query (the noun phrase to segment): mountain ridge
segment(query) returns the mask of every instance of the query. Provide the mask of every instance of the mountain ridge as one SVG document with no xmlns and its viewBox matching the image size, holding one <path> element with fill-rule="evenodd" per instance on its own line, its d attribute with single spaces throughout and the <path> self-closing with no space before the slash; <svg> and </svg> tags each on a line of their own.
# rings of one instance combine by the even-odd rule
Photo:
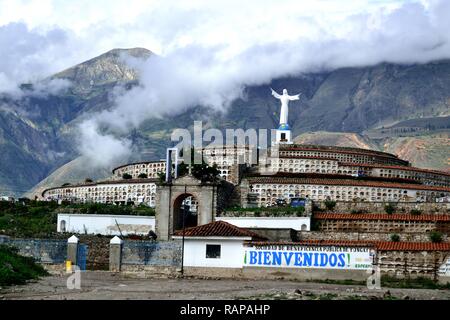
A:
<svg viewBox="0 0 450 320">
<path fill-rule="evenodd" d="M 279 103 L 271 96 L 269 87 L 279 90 L 286 88 L 290 91 L 303 93 L 299 102 L 290 106 L 290 124 L 293 130 L 293 136 L 303 136 L 304 141 L 312 141 L 324 143 L 366 145 L 382 151 L 400 152 L 417 166 L 449 170 L 449 157 L 448 128 L 432 129 L 439 119 L 450 116 L 450 60 L 442 60 L 426 64 L 414 65 L 397 65 L 385 63 L 367 67 L 343 68 L 320 73 L 299 75 L 274 80 L 268 85 L 245 87 L 245 99 L 238 99 L 233 102 L 227 113 L 219 113 L 206 107 L 198 106 L 164 119 L 146 119 L 139 128 L 127 135 L 133 142 L 133 152 L 129 160 L 158 160 L 170 144 L 170 133 L 177 127 L 191 128 L 195 119 L 206 119 L 203 127 L 213 127 L 223 130 L 227 128 L 275 128 L 278 123 Z M 142 48 L 115 49 L 53 75 L 51 79 L 68 79 L 72 85 L 66 92 L 44 97 L 28 97 L 15 101 L 0 95 L 0 148 L 3 167 L 0 171 L 0 193 L 20 194 L 30 189 L 63 166 L 78 158 L 79 153 L 75 144 L 76 124 L 94 112 L 112 108 L 111 93 L 118 84 L 128 89 L 139 83 L 139 73 L 127 65 L 123 58 L 126 54 L 139 59 L 146 59 L 153 55 L 152 51 Z M 400 132 L 418 127 L 414 119 L 420 119 L 421 132 Z M 90 171 L 86 169 L 86 174 L 78 171 L 82 181 Z M 439 141 L 441 148 L 434 148 L 434 138 Z M 391 132 L 380 132 L 392 126 Z M 398 123 L 407 127 L 393 128 Z M 438 134 L 445 134 L 440 138 L 436 138 Z M 310 132 L 316 132 L 314 139 Z"/>
</svg>

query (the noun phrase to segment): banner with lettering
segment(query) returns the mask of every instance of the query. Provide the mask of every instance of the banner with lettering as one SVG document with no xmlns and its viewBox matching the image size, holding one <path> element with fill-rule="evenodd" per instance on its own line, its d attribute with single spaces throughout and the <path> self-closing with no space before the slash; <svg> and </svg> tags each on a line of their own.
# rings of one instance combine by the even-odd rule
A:
<svg viewBox="0 0 450 320">
<path fill-rule="evenodd" d="M 371 248 L 355 247 L 315 246 L 297 246 L 275 245 L 259 246 L 247 247 L 244 254 L 244 266 L 251 267 L 311 268 L 366 270 L 371 269 L 373 264 L 375 251 Z"/>
</svg>

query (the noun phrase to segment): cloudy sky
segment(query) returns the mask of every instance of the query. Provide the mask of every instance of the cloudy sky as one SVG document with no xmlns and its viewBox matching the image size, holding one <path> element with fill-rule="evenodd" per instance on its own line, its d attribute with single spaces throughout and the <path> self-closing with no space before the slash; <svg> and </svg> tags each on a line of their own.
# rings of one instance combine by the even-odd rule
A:
<svg viewBox="0 0 450 320">
<path fill-rule="evenodd" d="M 299 49 L 303 57 L 297 59 L 298 69 L 326 63 L 331 65 L 375 63 L 379 60 L 406 61 L 421 61 L 449 56 L 450 4 L 445 0 L 333 0 L 301 1 L 297 0 L 277 1 L 252 0 L 199 1 L 87 0 L 68 1 L 62 0 L 0 0 L 0 81 L 5 86 L 7 80 L 12 83 L 40 78 L 117 47 L 145 47 L 160 55 L 167 55 L 192 45 L 220 49 L 221 59 L 228 59 L 266 46 L 276 50 L 276 45 Z M 327 55 L 324 49 L 333 51 Z M 320 51 L 321 57 L 315 57 Z"/>
<path fill-rule="evenodd" d="M 242 93 L 243 86 L 268 83 L 271 79 L 292 74 L 349 66 L 371 65 L 384 61 L 400 63 L 418 63 L 450 57 L 450 0 L 297 0 L 275 1 L 254 0 L 198 1 L 90 0 L 67 1 L 63 0 L 0 0 L 0 92 L 15 91 L 18 83 L 38 80 L 114 48 L 144 47 L 159 55 L 135 66 L 142 72 L 142 86 L 117 97 L 112 110 L 94 117 L 82 125 L 83 139 L 92 142 L 81 147 L 82 153 L 89 153 L 91 146 L 98 145 L 97 140 L 125 153 L 129 142 L 99 132 L 99 124 L 109 127 L 111 132 L 124 132 L 139 125 L 143 119 L 181 110 L 192 105 L 203 104 L 222 109 Z"/>
</svg>

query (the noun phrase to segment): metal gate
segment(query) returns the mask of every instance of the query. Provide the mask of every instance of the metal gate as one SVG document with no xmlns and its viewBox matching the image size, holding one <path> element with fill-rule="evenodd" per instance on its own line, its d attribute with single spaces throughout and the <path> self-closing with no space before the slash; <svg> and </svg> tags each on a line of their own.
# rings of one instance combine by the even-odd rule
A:
<svg viewBox="0 0 450 320">
<path fill-rule="evenodd" d="M 77 254 L 77 264 L 81 271 L 85 271 L 86 269 L 86 264 L 88 252 L 88 246 L 85 244 L 80 244 L 78 245 Z"/>
</svg>

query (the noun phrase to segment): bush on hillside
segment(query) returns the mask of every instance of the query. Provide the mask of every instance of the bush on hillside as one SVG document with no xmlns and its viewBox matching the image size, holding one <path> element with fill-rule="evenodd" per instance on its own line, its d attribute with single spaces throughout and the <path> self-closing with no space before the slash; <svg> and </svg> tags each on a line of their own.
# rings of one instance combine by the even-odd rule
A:
<svg viewBox="0 0 450 320">
<path fill-rule="evenodd" d="M 4 286 L 22 284 L 26 283 L 27 280 L 36 279 L 42 276 L 48 275 L 47 271 L 41 266 L 35 263 L 34 259 L 29 257 L 25 257 L 18 254 L 18 249 L 4 245 L 0 245 L 0 286 Z"/>
</svg>

